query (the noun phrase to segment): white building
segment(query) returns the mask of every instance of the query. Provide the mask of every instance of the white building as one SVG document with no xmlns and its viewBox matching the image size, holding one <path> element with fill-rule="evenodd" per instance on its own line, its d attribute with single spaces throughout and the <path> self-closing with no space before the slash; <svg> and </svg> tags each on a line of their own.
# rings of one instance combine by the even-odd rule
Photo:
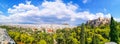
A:
<svg viewBox="0 0 120 44">
<path fill-rule="evenodd" d="M 73 28 L 77 26 L 64 25 L 52 24 L 2 24 L 4 25 L 16 27 L 29 28 L 33 30 L 34 32 L 37 28 L 37 30 L 44 31 L 41 29 L 45 29 L 45 31 L 49 33 L 48 31 L 50 31 L 51 34 L 51 31 L 54 32 L 58 29 L 69 28 Z"/>
</svg>

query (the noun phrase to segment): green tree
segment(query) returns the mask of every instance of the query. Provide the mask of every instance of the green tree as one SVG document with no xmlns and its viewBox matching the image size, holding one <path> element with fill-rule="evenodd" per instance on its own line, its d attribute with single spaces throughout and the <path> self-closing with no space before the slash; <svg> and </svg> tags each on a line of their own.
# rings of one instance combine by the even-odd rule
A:
<svg viewBox="0 0 120 44">
<path fill-rule="evenodd" d="M 86 24 L 82 23 L 81 28 L 81 33 L 80 37 L 81 35 L 81 41 L 80 39 L 81 42 L 79 43 L 84 44 L 85 44 L 85 25 Z"/>
<path fill-rule="evenodd" d="M 45 40 L 43 39 L 41 40 L 36 44 L 47 44 Z"/>
<path fill-rule="evenodd" d="M 58 33 L 60 34 L 56 37 L 58 38 L 56 39 L 58 44 L 64 44 L 65 42 L 64 33 Z"/>
<path fill-rule="evenodd" d="M 94 33 L 92 38 L 93 40 L 92 39 L 92 44 L 96 44 L 97 43 L 96 40 L 96 35 L 95 37 L 96 32 L 94 28 L 93 33 Z"/>
<path fill-rule="evenodd" d="M 21 42 L 26 43 L 28 38 L 27 36 L 29 36 L 25 33 L 24 33 L 22 34 L 21 34 L 20 38 Z"/>
<path fill-rule="evenodd" d="M 15 35 L 14 39 L 17 41 L 18 41 L 20 37 L 20 33 L 19 32 L 15 32 L 14 31 Z"/>
<path fill-rule="evenodd" d="M 112 18 L 114 17 L 111 17 L 110 26 L 110 34 L 109 32 L 110 36 L 110 41 L 118 43 L 119 39 L 119 33 L 117 29 L 116 28 L 116 23 L 114 19 Z"/>
<path fill-rule="evenodd" d="M 32 42 L 36 39 L 32 38 L 34 37 L 28 36 L 28 40 L 27 38 L 28 43 L 32 44 Z"/>
<path fill-rule="evenodd" d="M 98 34 L 94 34 L 92 40 L 93 38 L 92 44 L 100 44 L 100 41 L 97 35 Z"/>
<path fill-rule="evenodd" d="M 46 42 L 50 44 L 53 44 L 53 37 L 48 34 L 46 37 Z"/>
</svg>

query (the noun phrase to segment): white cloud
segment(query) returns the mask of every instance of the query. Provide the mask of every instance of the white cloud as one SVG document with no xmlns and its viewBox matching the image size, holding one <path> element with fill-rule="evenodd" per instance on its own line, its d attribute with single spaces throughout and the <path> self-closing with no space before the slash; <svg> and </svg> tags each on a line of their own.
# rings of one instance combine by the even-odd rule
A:
<svg viewBox="0 0 120 44">
<path fill-rule="evenodd" d="M 117 21 L 120 22 L 120 18 L 114 18 L 116 22 Z"/>
<path fill-rule="evenodd" d="M 0 10 L 0 15 L 3 14 L 2 10 L 1 12 Z"/>
<path fill-rule="evenodd" d="M 106 14 L 106 15 L 102 13 L 99 13 L 93 14 L 88 11 L 78 12 L 77 11 L 78 8 L 79 10 L 78 6 L 71 3 L 68 3 L 66 4 L 59 0 L 58 0 L 54 2 L 45 1 L 39 6 L 35 6 L 31 4 L 29 3 L 31 2 L 27 2 L 26 4 L 21 3 L 18 5 L 14 5 L 13 8 L 9 8 L 8 11 L 8 13 L 11 15 L 7 16 L 1 15 L 0 18 L 0 20 L 3 20 L 1 22 L 17 23 L 25 23 L 23 22 L 30 23 L 56 23 L 69 22 L 73 22 L 77 20 L 80 21 L 80 19 L 87 20 L 91 20 L 95 19 L 99 17 L 109 17 L 110 15 L 111 14 Z"/>
<path fill-rule="evenodd" d="M 79 12 L 78 15 L 80 15 L 76 17 L 79 18 L 86 20 L 91 20 L 96 19 L 100 17 L 105 17 L 110 18 L 110 14 L 106 14 L 100 13 L 93 14 L 88 11 L 83 11 L 85 12 Z"/>
<path fill-rule="evenodd" d="M 83 2 L 84 4 L 88 2 L 88 0 L 83 0 Z"/>
</svg>

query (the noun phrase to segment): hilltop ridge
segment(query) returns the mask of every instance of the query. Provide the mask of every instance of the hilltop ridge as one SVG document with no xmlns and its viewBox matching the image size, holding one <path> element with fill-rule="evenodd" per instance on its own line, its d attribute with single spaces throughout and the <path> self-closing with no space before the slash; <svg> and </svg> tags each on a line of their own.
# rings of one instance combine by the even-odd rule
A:
<svg viewBox="0 0 120 44">
<path fill-rule="evenodd" d="M 87 21 L 86 24 L 92 26 L 99 26 L 103 24 L 104 25 L 111 23 L 110 22 L 110 18 L 100 17 L 98 19 L 90 20 Z"/>
</svg>

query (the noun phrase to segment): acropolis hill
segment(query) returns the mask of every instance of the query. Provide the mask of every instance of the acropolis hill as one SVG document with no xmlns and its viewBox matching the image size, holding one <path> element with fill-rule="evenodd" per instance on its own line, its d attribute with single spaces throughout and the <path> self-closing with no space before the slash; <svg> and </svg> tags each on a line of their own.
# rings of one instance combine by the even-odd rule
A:
<svg viewBox="0 0 120 44">
<path fill-rule="evenodd" d="M 85 23 L 92 26 L 98 26 L 104 24 L 102 25 L 109 24 L 110 24 L 110 18 L 99 17 L 98 19 L 90 20 L 89 20 Z"/>
</svg>

